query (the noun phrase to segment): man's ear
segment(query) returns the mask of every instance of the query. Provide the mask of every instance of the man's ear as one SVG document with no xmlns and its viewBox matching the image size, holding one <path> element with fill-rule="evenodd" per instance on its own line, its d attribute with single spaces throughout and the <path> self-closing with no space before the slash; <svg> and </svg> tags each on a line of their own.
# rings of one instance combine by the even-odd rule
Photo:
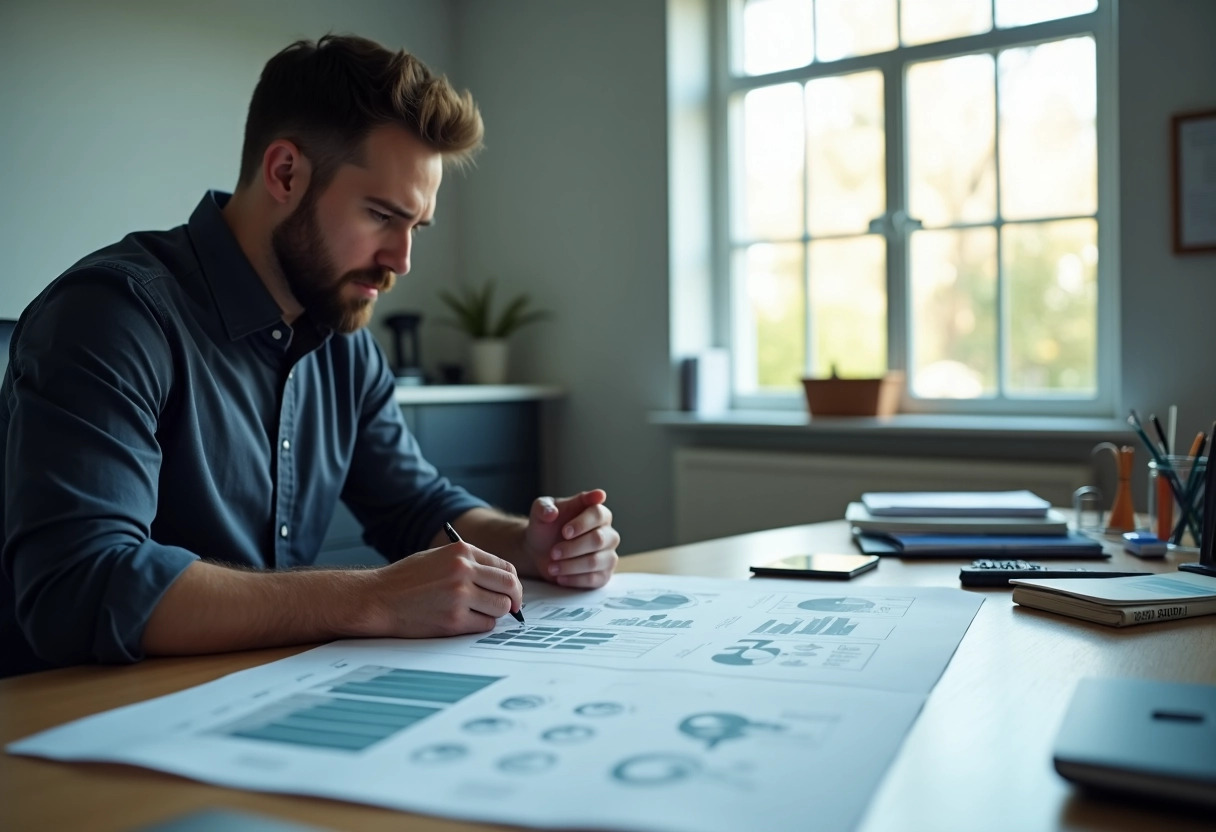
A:
<svg viewBox="0 0 1216 832">
<path fill-rule="evenodd" d="M 287 139 L 276 139 L 268 145 L 264 153 L 261 167 L 263 184 L 270 198 L 281 205 L 293 207 L 299 202 L 307 191 L 311 173 L 311 164 L 295 143 Z"/>
</svg>

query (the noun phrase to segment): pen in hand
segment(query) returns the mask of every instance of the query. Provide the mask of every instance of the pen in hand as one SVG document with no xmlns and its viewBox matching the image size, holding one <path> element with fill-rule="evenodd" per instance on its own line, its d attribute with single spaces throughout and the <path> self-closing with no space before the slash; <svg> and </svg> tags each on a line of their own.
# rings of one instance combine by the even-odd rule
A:
<svg viewBox="0 0 1216 832">
<path fill-rule="evenodd" d="M 462 540 L 450 523 L 445 523 L 444 530 L 450 542 L 455 543 L 463 542 Z M 521 611 L 512 611 L 511 614 L 519 623 L 523 624 L 525 621 Z"/>
</svg>

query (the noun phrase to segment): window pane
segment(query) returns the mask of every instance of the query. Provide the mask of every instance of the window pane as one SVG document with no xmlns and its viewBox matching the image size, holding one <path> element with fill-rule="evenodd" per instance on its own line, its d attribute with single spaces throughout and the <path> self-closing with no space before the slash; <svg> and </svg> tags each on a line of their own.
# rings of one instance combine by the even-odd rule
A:
<svg viewBox="0 0 1216 832">
<path fill-rule="evenodd" d="M 743 260 L 735 274 L 742 274 L 743 285 L 736 295 L 742 302 L 736 307 L 743 313 L 736 316 L 735 334 L 737 385 L 742 392 L 793 390 L 799 386 L 805 362 L 805 308 L 803 244 L 758 244 L 747 247 L 736 260 Z"/>
<path fill-rule="evenodd" d="M 743 110 L 743 144 L 745 205 L 743 234 L 751 239 L 801 238 L 803 226 L 804 132 L 802 108 L 802 91 L 799 84 L 785 84 L 751 91 L 745 96 Z"/>
<path fill-rule="evenodd" d="M 996 0 L 996 27 L 1005 28 L 1019 26 L 1093 12 L 1097 7 L 1097 0 Z"/>
<path fill-rule="evenodd" d="M 995 87 L 994 62 L 991 55 L 982 54 L 915 64 L 909 68 L 906 83 L 910 213 L 928 226 L 992 221 L 996 214 L 995 117 Z"/>
<path fill-rule="evenodd" d="M 818 0 L 817 17 L 817 52 L 819 61 L 828 61 L 856 55 L 866 55 L 891 50 L 898 46 L 895 0 Z"/>
<path fill-rule="evenodd" d="M 985 32 L 991 30 L 991 0 L 901 0 L 900 8 L 901 41 L 907 45 L 926 43 Z"/>
<path fill-rule="evenodd" d="M 993 395 L 997 391 L 996 234 L 993 228 L 913 232 L 910 239 L 912 326 L 912 393 L 921 398 L 974 398 Z"/>
<path fill-rule="evenodd" d="M 814 80 L 806 85 L 809 223 L 808 230 L 813 235 L 866 232 L 870 220 L 883 213 L 885 204 L 885 163 L 882 76 L 878 70 Z"/>
<path fill-rule="evenodd" d="M 861 237 L 817 241 L 810 243 L 810 289 L 812 340 L 811 374 L 816 377 L 829 377 L 833 368 L 843 377 L 878 377 L 887 370 L 887 316 L 885 242 L 881 237 L 869 235 Z"/>
<path fill-rule="evenodd" d="M 1082 220 L 1004 225 L 1002 232 L 1002 267 L 1008 288 L 1010 346 L 1009 393 L 1013 395 L 1063 394 L 1093 396 L 1096 391 L 1097 296 L 1097 222 Z"/>
<path fill-rule="evenodd" d="M 1095 213 L 1097 208 L 1096 115 L 1095 51 L 1093 38 L 1086 37 L 1003 51 L 999 57 L 1001 211 L 1006 219 L 1034 218 Z"/>
<path fill-rule="evenodd" d="M 746 0 L 742 16 L 743 40 L 743 69 L 747 75 L 756 75 L 805 66 L 813 60 L 813 21 L 812 0 Z"/>
</svg>

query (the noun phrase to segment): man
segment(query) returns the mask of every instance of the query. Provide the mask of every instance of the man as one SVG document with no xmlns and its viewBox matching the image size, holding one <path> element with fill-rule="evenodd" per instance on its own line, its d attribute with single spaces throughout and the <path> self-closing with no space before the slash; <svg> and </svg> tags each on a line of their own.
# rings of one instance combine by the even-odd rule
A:
<svg viewBox="0 0 1216 832">
<path fill-rule="evenodd" d="M 251 101 L 236 192 L 206 194 L 187 225 L 165 232 L 139 232 L 80 261 L 43 291 L 20 317 L 0 398 L 0 433 L 4 446 L 4 541 L 0 587 L 0 673 L 9 674 L 76 662 L 132 662 L 146 655 L 194 654 L 351 637 L 432 637 L 490 630 L 498 618 L 521 607 L 520 573 L 571 587 L 602 587 L 615 569 L 619 540 L 600 489 L 562 499 L 538 498 L 528 518 L 507 517 L 443 478 L 424 460 L 402 420 L 386 360 L 366 329 L 376 297 L 409 270 L 414 234 L 432 221 L 444 163 L 463 164 L 481 145 L 482 121 L 469 93 L 458 94 L 414 57 L 358 38 L 328 37 L 287 47 L 267 64 Z M 371 570 L 292 570 L 312 563 L 339 497 L 347 503 L 389 565 Z M 465 542 L 447 543 L 444 522 L 450 520 Z"/>
</svg>

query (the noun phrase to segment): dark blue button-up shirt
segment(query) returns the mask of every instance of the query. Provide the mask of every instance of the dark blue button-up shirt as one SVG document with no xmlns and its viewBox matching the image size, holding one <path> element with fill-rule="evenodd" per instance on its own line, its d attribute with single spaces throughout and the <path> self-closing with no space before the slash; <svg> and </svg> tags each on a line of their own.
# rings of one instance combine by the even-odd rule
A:
<svg viewBox="0 0 1216 832">
<path fill-rule="evenodd" d="M 364 526 L 366 542 L 392 561 L 427 546 L 445 521 L 484 503 L 449 483 L 422 456 L 394 400 L 394 380 L 381 350 L 366 330 L 343 336 L 317 332 L 305 318 L 289 327 L 220 214 L 228 195 L 212 192 L 204 198 L 186 225 L 164 232 L 139 232 L 78 262 L 37 297 L 19 319 L 0 396 L 4 544 L 0 582 L 0 675 L 66 663 L 137 661 L 144 624 L 167 587 L 197 558 L 263 569 L 312 564 L 340 497 Z"/>
</svg>

